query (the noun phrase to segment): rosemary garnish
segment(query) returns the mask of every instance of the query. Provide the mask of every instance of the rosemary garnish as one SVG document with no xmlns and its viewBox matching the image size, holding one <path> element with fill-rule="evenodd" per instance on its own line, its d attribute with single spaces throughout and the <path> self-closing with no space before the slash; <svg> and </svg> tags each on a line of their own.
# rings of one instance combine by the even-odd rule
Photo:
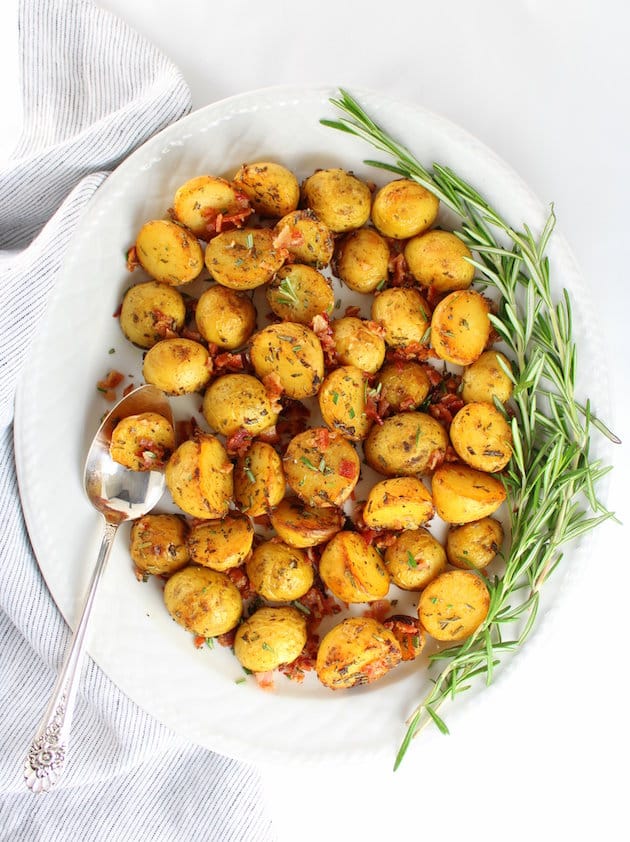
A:
<svg viewBox="0 0 630 842">
<path fill-rule="evenodd" d="M 277 288 L 277 299 L 279 303 L 291 306 L 296 306 L 300 304 L 300 301 L 292 281 L 290 277 L 284 277 Z"/>
</svg>

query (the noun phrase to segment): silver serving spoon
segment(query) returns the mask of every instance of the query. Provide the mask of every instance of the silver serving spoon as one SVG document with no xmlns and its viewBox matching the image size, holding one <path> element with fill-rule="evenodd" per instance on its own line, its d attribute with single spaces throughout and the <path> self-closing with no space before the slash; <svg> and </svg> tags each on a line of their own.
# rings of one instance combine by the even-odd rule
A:
<svg viewBox="0 0 630 842">
<path fill-rule="evenodd" d="M 104 519 L 104 530 L 101 545 L 82 611 L 49 703 L 25 760 L 24 775 L 26 784 L 33 792 L 47 792 L 59 781 L 65 765 L 75 697 L 86 645 L 86 633 L 98 586 L 101 579 L 119 526 L 122 522 L 136 519 L 147 513 L 157 504 L 164 490 L 164 473 L 159 471 L 141 472 L 130 471 L 110 458 L 109 447 L 113 429 L 122 418 L 144 412 L 156 412 L 173 423 L 171 408 L 163 392 L 151 385 L 144 385 L 134 390 L 116 404 L 103 421 L 92 442 L 87 456 L 84 473 L 84 485 L 88 498 Z"/>
</svg>

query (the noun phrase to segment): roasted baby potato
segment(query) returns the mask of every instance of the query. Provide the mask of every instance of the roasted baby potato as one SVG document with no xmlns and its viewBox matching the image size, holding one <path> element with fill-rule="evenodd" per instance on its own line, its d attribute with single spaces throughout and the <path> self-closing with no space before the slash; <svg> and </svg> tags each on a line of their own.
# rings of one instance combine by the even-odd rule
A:
<svg viewBox="0 0 630 842">
<path fill-rule="evenodd" d="M 513 387 L 512 381 L 500 364 L 499 359 L 508 371 L 512 371 L 509 360 L 500 352 L 490 349 L 482 353 L 475 362 L 465 368 L 462 375 L 462 386 L 461 397 L 466 402 L 484 401 L 492 404 L 495 398 L 505 404 L 512 397 Z"/>
<path fill-rule="evenodd" d="M 510 426 L 503 414 L 493 404 L 484 402 L 470 402 L 462 407 L 455 415 L 450 426 L 450 437 L 453 447 L 462 461 L 474 468 L 491 473 L 501 471 L 508 463 L 512 454 L 512 435 Z"/>
<path fill-rule="evenodd" d="M 237 588 L 225 574 L 203 567 L 191 565 L 173 574 L 166 583 L 164 590 L 164 598 L 167 609 L 175 621 L 188 631 L 205 638 L 211 638 L 228 632 L 238 624 L 242 613 L 242 599 Z"/>
<path fill-rule="evenodd" d="M 210 520 L 196 523 L 191 527 L 188 539 L 188 545 L 191 561 L 199 565 L 218 571 L 224 571 L 243 563 L 251 551 L 254 534 L 254 528 L 249 518 L 238 514 L 233 514 L 220 519 Z"/>
<path fill-rule="evenodd" d="M 500 480 L 491 475 L 458 463 L 446 463 L 437 468 L 432 477 L 432 495 L 437 514 L 446 523 L 461 524 L 479 520 L 492 514 L 497 510 L 506 498 L 506 491 Z"/>
<path fill-rule="evenodd" d="M 431 519 L 435 511 L 430 493 L 419 478 L 412 476 L 389 478 L 374 484 L 370 490 L 363 512 L 363 519 L 367 527 L 374 529 L 399 530 L 416 529 Z"/>
<path fill-rule="evenodd" d="M 358 441 L 366 437 L 371 425 L 371 421 L 366 414 L 366 381 L 361 370 L 353 366 L 341 366 L 330 373 L 324 380 L 319 391 L 318 398 L 321 413 L 324 421 L 331 430 L 337 430 L 342 433 L 344 437 L 352 441 Z"/>
<path fill-rule="evenodd" d="M 173 205 L 173 214 L 176 219 L 189 229 L 198 237 L 206 241 L 219 231 L 228 228 L 241 227 L 252 211 L 246 195 L 235 186 L 223 178 L 209 175 L 202 175 L 191 179 L 180 186 L 176 192 Z"/>
<path fill-rule="evenodd" d="M 358 480 L 360 471 L 359 457 L 351 444 L 339 432 L 320 427 L 315 427 L 307 430 L 291 439 L 284 455 L 283 464 L 287 483 L 295 494 L 310 505 L 325 507 L 333 506 L 340 507 L 348 499 Z"/>
<path fill-rule="evenodd" d="M 174 287 L 155 281 L 150 281 L 135 285 L 128 289 L 123 298 L 120 315 L 120 326 L 127 339 L 141 348 L 149 348 L 162 339 L 174 336 L 184 325 L 186 313 L 183 297 Z"/>
<path fill-rule="evenodd" d="M 287 250 L 295 262 L 321 268 L 328 266 L 334 253 L 334 239 L 331 231 L 316 215 L 311 209 L 293 211 L 283 217 L 276 225 L 274 231 L 274 246 L 279 249 L 283 248 Z"/>
<path fill-rule="evenodd" d="M 244 668 L 253 672 L 265 672 L 276 669 L 279 665 L 291 663 L 301 654 L 307 639 L 306 620 L 299 610 L 291 606 L 265 607 L 259 609 L 240 625 L 236 633 L 234 644 L 234 654 Z"/>
<path fill-rule="evenodd" d="M 251 340 L 251 360 L 257 375 L 262 380 L 271 375 L 278 378 L 284 392 L 290 398 L 299 400 L 316 394 L 324 377 L 324 358 L 321 344 L 317 336 L 310 328 L 296 323 L 284 322 L 279 324 L 273 324 L 255 333 Z"/>
<path fill-rule="evenodd" d="M 376 295 L 372 303 L 371 314 L 372 319 L 383 327 L 385 342 L 391 347 L 406 347 L 413 343 L 426 344 L 430 325 L 430 309 L 427 302 L 418 290 L 412 288 L 392 287 Z"/>
<path fill-rule="evenodd" d="M 390 254 L 387 242 L 377 231 L 371 228 L 361 228 L 348 234 L 342 238 L 336 248 L 335 261 L 335 271 L 338 277 L 352 290 L 362 293 L 370 293 L 387 281 Z"/>
<path fill-rule="evenodd" d="M 272 602 L 288 602 L 299 599 L 311 588 L 314 578 L 313 566 L 308 558 L 301 550 L 277 541 L 267 541 L 256 547 L 246 565 L 247 575 L 254 590 L 263 598 Z"/>
<path fill-rule="evenodd" d="M 427 397 L 430 390 L 430 383 L 427 373 L 421 364 L 411 361 L 401 361 L 385 365 L 379 374 L 378 381 L 379 394 L 395 412 L 413 410 L 420 406 Z"/>
<path fill-rule="evenodd" d="M 270 444 L 260 441 L 254 441 L 251 445 L 246 454 L 238 458 L 234 472 L 234 493 L 236 501 L 244 512 L 250 517 L 256 517 L 266 514 L 282 501 L 285 491 L 285 478 L 280 456 Z"/>
<path fill-rule="evenodd" d="M 444 293 L 456 290 L 467 289 L 473 281 L 475 268 L 468 260 L 472 258 L 472 252 L 456 235 L 450 232 L 436 229 L 411 238 L 405 245 L 404 254 L 407 265 L 411 273 L 421 286 L 430 287 L 437 292 Z"/>
<path fill-rule="evenodd" d="M 204 417 L 212 430 L 228 437 L 242 429 L 254 436 L 275 425 L 278 418 L 279 408 L 269 397 L 263 384 L 254 376 L 241 373 L 229 373 L 216 378 L 205 391 L 202 409 Z"/>
<path fill-rule="evenodd" d="M 110 455 L 114 461 L 133 471 L 145 471 L 160 470 L 164 467 L 175 447 L 175 433 L 170 421 L 157 413 L 147 412 L 125 417 L 118 422 L 112 431 L 110 445 Z"/>
<path fill-rule="evenodd" d="M 315 268 L 307 265 L 294 263 L 282 267 L 268 286 L 266 292 L 267 301 L 272 311 L 283 320 L 309 325 L 317 314 L 331 314 L 335 303 L 333 290 L 329 281 Z"/>
<path fill-rule="evenodd" d="M 177 396 L 197 392 L 203 389 L 211 377 L 210 356 L 208 350 L 201 343 L 185 338 L 162 339 L 151 347 L 145 356 L 143 364 L 143 375 L 145 382 L 154 385 L 169 395 Z"/>
<path fill-rule="evenodd" d="M 397 179 L 386 184 L 376 192 L 373 200 L 371 214 L 372 221 L 377 230 L 386 237 L 402 240 L 412 237 L 430 228 L 438 217 L 439 201 L 433 194 L 412 180 L 404 179 Z"/>
<path fill-rule="evenodd" d="M 493 560 L 499 551 L 503 542 L 504 532 L 501 523 L 493 518 L 487 517 L 480 520 L 457 526 L 451 526 L 448 531 L 446 539 L 446 553 L 450 564 L 461 569 L 483 569 Z"/>
<path fill-rule="evenodd" d="M 488 316 L 490 309 L 489 301 L 479 293 L 473 290 L 464 290 L 450 293 L 437 304 L 431 318 L 431 345 L 438 357 L 450 363 L 466 366 L 475 362 L 481 354 L 489 340 L 491 325 Z"/>
<path fill-rule="evenodd" d="M 374 470 L 386 476 L 409 476 L 429 473 L 443 460 L 449 443 L 446 431 L 440 423 L 427 413 L 410 411 L 396 414 L 385 419 L 382 425 L 373 425 L 363 445 L 364 454 L 367 462 Z"/>
<path fill-rule="evenodd" d="M 256 213 L 263 217 L 280 218 L 297 209 L 300 196 L 300 190 L 298 180 L 292 172 L 282 165 L 272 162 L 258 162 L 242 165 L 234 176 L 233 182 L 248 198 Z"/>
<path fill-rule="evenodd" d="M 270 514 L 271 524 L 280 538 L 287 544 L 294 547 L 305 548 L 319 545 L 326 542 L 343 528 L 345 517 L 339 509 L 332 507 L 312 507 L 297 497 L 285 497 Z"/>
<path fill-rule="evenodd" d="M 305 205 L 313 210 L 317 216 L 331 231 L 338 233 L 360 228 L 369 220 L 372 195 L 368 185 L 349 172 L 336 168 L 318 170 L 304 181 L 301 188 L 302 197 Z"/>
<path fill-rule="evenodd" d="M 379 552 L 356 532 L 340 531 L 328 543 L 320 556 L 319 571 L 322 580 L 335 597 L 348 604 L 370 602 L 383 598 L 389 590 L 390 578 Z"/>
<path fill-rule="evenodd" d="M 270 229 L 260 228 L 242 228 L 244 229 L 223 232 L 214 237 L 208 244 L 205 254 L 205 265 L 214 281 L 226 287 L 239 290 L 253 289 L 269 282 L 284 262 L 283 252 L 274 247 L 274 235 Z"/>
<path fill-rule="evenodd" d="M 227 514 L 233 494 L 232 464 L 221 442 L 212 435 L 198 433 L 194 439 L 183 442 L 175 451 L 166 466 L 165 475 L 166 484 L 175 503 L 186 513 L 194 517 L 204 519 L 222 518 Z"/>
<path fill-rule="evenodd" d="M 256 309 L 247 295 L 220 285 L 216 285 L 205 290 L 199 298 L 196 306 L 195 317 L 198 330 L 205 340 L 227 350 L 241 348 L 248 340 L 256 328 Z"/>
<path fill-rule="evenodd" d="M 332 690 L 349 688 L 358 685 L 368 684 L 382 677 L 401 662 L 402 656 L 400 645 L 393 633 L 381 623 L 370 617 L 352 617 L 344 620 L 329 631 L 320 643 L 316 664 L 316 672 L 321 683 Z"/>
<path fill-rule="evenodd" d="M 130 535 L 130 554 L 138 572 L 144 576 L 149 574 L 161 576 L 168 576 L 187 565 L 189 561 L 187 542 L 188 527 L 184 518 L 175 514 L 147 514 L 132 523 Z"/>
<path fill-rule="evenodd" d="M 469 636 L 483 623 L 489 610 L 490 596 L 486 585 L 476 573 L 458 570 L 444 572 L 430 582 L 421 594 L 418 607 L 418 616 L 423 627 L 434 639 L 442 641 L 455 641 L 462 640 Z"/>
<path fill-rule="evenodd" d="M 342 365 L 350 365 L 370 374 L 377 372 L 383 364 L 386 350 L 384 341 L 379 330 L 378 326 L 360 318 L 352 316 L 347 316 L 331 321 L 331 327 L 337 360 Z"/>
<path fill-rule="evenodd" d="M 175 286 L 189 283 L 199 275 L 204 266 L 204 255 L 200 244 L 192 233 L 176 223 L 168 220 L 153 220 L 144 224 L 137 235 L 135 246 L 137 260 L 146 272 L 157 281 Z"/>
<path fill-rule="evenodd" d="M 418 591 L 423 589 L 428 583 L 445 570 L 447 561 L 447 556 L 444 548 L 426 528 L 407 530 L 397 537 L 394 543 L 387 547 L 384 557 L 385 564 L 394 584 L 405 590 Z"/>
</svg>

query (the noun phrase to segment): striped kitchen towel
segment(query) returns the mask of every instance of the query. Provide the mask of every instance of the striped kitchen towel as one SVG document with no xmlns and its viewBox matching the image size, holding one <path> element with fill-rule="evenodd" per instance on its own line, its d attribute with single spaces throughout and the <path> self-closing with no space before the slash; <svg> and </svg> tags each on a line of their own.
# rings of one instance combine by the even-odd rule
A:
<svg viewBox="0 0 630 842">
<path fill-rule="evenodd" d="M 36 795 L 27 790 L 21 773 L 25 754 L 47 702 L 70 635 L 46 587 L 31 550 L 19 502 L 12 446 L 13 401 L 24 355 L 44 313 L 70 239 L 88 201 L 113 168 L 146 139 L 190 111 L 190 94 L 178 70 L 159 52 L 111 14 L 84 0 L 21 0 L 19 15 L 19 34 L 24 105 L 24 131 L 15 153 L 0 175 L 0 311 L 4 325 L 0 337 L 0 741 L 0 840 L 19 842 L 88 840 L 92 842 L 174 842 L 191 839 L 221 842 L 268 842 L 274 837 L 262 803 L 257 770 L 185 742 L 136 708 L 88 658 L 84 668 L 73 725 L 70 760 L 60 783 L 50 793 Z"/>
</svg>

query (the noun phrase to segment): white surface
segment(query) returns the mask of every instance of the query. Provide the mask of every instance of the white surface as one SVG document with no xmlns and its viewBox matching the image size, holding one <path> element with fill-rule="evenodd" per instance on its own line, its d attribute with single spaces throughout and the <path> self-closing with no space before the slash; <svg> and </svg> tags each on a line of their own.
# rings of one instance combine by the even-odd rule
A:
<svg viewBox="0 0 630 842">
<path fill-rule="evenodd" d="M 602 326 L 610 357 L 609 371 L 615 410 L 609 422 L 624 441 L 630 435 L 625 348 L 628 297 L 625 274 L 628 117 L 626 90 L 629 69 L 625 41 L 630 15 L 622 2 L 556 2 L 411 4 L 393 9 L 371 0 L 343 5 L 325 0 L 303 12 L 296 3 L 206 3 L 109 0 L 101 4 L 120 14 L 178 63 L 192 88 L 195 108 L 236 92 L 278 83 L 361 86 L 415 102 L 454 120 L 492 147 L 531 185 L 542 201 L 554 201 L 561 230 L 573 248 L 595 303 L 595 323 Z M 444 740 L 444 757 L 425 764 L 420 742 L 395 777 L 381 764 L 346 773 L 341 766 L 317 773 L 266 769 L 269 802 L 281 840 L 329 838 L 378 838 L 384 834 L 466 832 L 469 839 L 500 839 L 509 827 L 510 837 L 622 839 L 626 828 L 623 779 L 615 770 L 628 751 L 625 660 L 626 612 L 622 595 L 628 591 L 626 528 L 611 525 L 600 530 L 597 553 L 567 602 L 557 605 L 557 620 L 535 662 L 528 660 L 510 677 L 509 690 L 496 694 Z M 0 39 L 5 91 L 2 150 L 9 150 L 11 130 L 17 127 L 12 3 L 5 3 L 0 12 Z M 610 504 L 626 522 L 629 510 L 620 490 L 629 463 L 626 445 L 618 449 L 610 490 Z M 589 359 L 579 359 L 588 372 Z"/>
</svg>

